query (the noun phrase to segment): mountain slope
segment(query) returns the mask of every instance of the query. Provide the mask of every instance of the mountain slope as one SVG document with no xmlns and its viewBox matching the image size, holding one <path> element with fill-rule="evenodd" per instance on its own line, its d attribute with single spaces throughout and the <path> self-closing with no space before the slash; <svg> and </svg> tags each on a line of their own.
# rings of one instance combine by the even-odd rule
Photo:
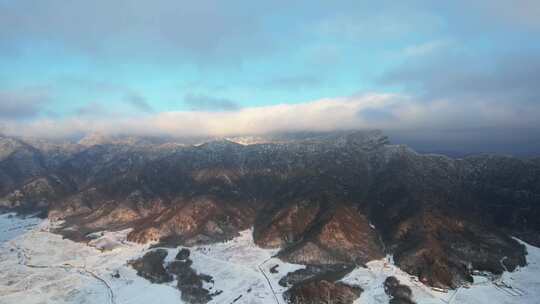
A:
<svg viewBox="0 0 540 304">
<path fill-rule="evenodd" d="M 268 140 L 258 139 L 257 144 L 242 145 L 229 140 L 217 140 L 198 145 L 188 145 L 131 141 L 86 143 L 55 154 L 24 143 L 9 148 L 0 164 L 0 173 L 10 177 L 3 182 L 0 204 L 6 209 L 24 205 L 26 209 L 45 208 L 50 218 L 65 220 L 65 225 L 56 231 L 74 240 L 84 240 L 94 231 L 134 228 L 127 239 L 143 243 L 157 240 L 166 246 L 204 244 L 233 238 L 240 231 L 254 227 L 254 241 L 261 247 L 280 248 L 279 256 L 284 260 L 313 265 L 345 264 L 360 265 L 392 253 L 397 264 L 429 285 L 454 288 L 469 283 L 473 270 L 484 270 L 498 273 L 526 264 L 526 252 L 523 246 L 508 236 L 517 235 L 537 245 L 540 228 L 540 167 L 539 162 L 487 155 L 456 159 L 435 155 L 418 154 L 405 146 L 390 145 L 387 138 L 379 132 L 335 132 L 321 134 L 311 133 L 276 136 Z"/>
</svg>

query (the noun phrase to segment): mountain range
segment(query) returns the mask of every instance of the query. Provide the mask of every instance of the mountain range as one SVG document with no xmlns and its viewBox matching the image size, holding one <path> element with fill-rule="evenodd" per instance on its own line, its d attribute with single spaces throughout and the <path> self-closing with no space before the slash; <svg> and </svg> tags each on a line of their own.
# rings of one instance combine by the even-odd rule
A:
<svg viewBox="0 0 540 304">
<path fill-rule="evenodd" d="M 92 135 L 74 143 L 0 136 L 0 210 L 39 215 L 63 223 L 55 232 L 75 241 L 87 242 L 94 231 L 131 229 L 128 241 L 168 247 L 208 244 L 227 240 L 252 227 L 254 243 L 263 248 L 279 248 L 278 258 L 289 263 L 309 265 L 309 269 L 327 274 L 316 279 L 294 281 L 288 295 L 291 303 L 315 303 L 322 290 L 357 296 L 356 291 L 330 278 L 333 274 L 363 266 L 370 261 L 391 255 L 396 265 L 426 285 L 444 289 L 457 288 L 472 282 L 472 274 L 477 271 L 499 274 L 527 264 L 527 250 L 515 237 L 540 247 L 540 159 L 523 159 L 499 155 L 479 155 L 455 158 L 434 154 L 420 154 L 405 145 L 393 145 L 380 131 L 341 131 L 322 133 L 309 132 L 223 138 L 198 138 L 182 139 Z"/>
</svg>

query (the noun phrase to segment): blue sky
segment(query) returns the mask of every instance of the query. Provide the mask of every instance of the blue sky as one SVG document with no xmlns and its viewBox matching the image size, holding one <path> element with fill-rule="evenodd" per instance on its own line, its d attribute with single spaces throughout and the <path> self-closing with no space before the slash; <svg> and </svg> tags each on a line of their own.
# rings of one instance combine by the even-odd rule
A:
<svg viewBox="0 0 540 304">
<path fill-rule="evenodd" d="M 444 4 L 432 1 L 318 1 L 272 1 L 265 3 L 250 1 L 186 1 L 160 0 L 148 2 L 121 0 L 116 1 L 0 0 L 0 123 L 6 133 L 48 135 L 67 134 L 69 130 L 44 129 L 45 125 L 59 124 L 73 130 L 73 123 L 102 126 L 77 131 L 107 131 L 108 120 L 144 119 L 155 121 L 171 113 L 191 114 L 190 120 L 200 121 L 196 113 L 230 115 L 256 108 L 268 111 L 282 105 L 306 105 L 322 100 L 343 100 L 363 98 L 367 95 L 393 96 L 392 107 L 362 109 L 363 120 L 345 125 L 333 124 L 335 128 L 374 127 L 387 129 L 391 132 L 425 129 L 445 129 L 458 125 L 470 130 L 508 128 L 531 129 L 528 137 L 535 136 L 537 127 L 532 116 L 538 109 L 540 66 L 540 2 L 527 0 L 454 1 Z M 435 122 L 426 119 L 412 123 L 403 112 L 393 111 L 403 101 L 426 112 L 443 102 L 448 106 Z M 463 115 L 476 109 L 493 107 L 511 113 L 506 116 Z M 177 123 L 176 129 L 198 128 Z M 311 121 L 304 128 L 320 125 L 317 121 Z M 331 113 L 321 113 L 321 117 L 332 117 Z M 250 131 L 238 129 L 230 132 L 239 133 Z M 525 119 L 515 119 L 524 113 Z M 445 117 L 449 113 L 458 117 Z"/>
</svg>

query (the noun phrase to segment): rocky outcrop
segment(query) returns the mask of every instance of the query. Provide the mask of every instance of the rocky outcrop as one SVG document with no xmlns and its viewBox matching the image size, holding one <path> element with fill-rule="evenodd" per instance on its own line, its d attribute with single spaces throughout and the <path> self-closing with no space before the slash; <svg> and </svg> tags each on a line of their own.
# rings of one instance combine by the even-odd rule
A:
<svg viewBox="0 0 540 304">
<path fill-rule="evenodd" d="M 309 281 L 295 285 L 295 286 L 285 292 L 283 298 L 290 304 L 352 304 L 356 299 L 360 297 L 362 290 L 359 286 L 352 286 L 339 282 L 335 283 L 324 280 L 319 281 Z"/>
<path fill-rule="evenodd" d="M 329 303 L 351 303 L 359 296 L 362 291 L 360 287 L 348 285 L 344 283 L 337 282 L 354 269 L 356 265 L 346 264 L 334 264 L 332 265 L 308 265 L 304 268 L 289 273 L 279 280 L 279 285 L 286 287 L 291 287 L 283 294 L 283 298 L 289 303 Z"/>
<path fill-rule="evenodd" d="M 345 275 L 349 273 L 354 269 L 355 265 L 341 264 L 337 264 L 333 265 L 307 265 L 306 268 L 296 270 L 288 273 L 283 277 L 279 281 L 279 285 L 286 287 L 291 287 L 304 282 L 309 281 L 324 280 L 333 282 L 342 279 Z"/>
<path fill-rule="evenodd" d="M 368 218 L 350 206 L 346 206 L 338 205 L 335 209 L 321 215 L 305 234 L 303 239 L 297 243 L 283 250 L 278 256 L 283 259 L 292 263 L 307 264 L 352 264 L 363 265 L 369 261 L 375 259 L 383 258 L 383 252 L 376 232 L 369 224 Z"/>
<path fill-rule="evenodd" d="M 301 240 L 304 234 L 314 222 L 320 210 L 319 202 L 315 201 L 301 201 L 292 204 L 282 209 L 275 210 L 272 214 L 263 213 L 259 224 L 255 226 L 254 237 L 255 242 L 260 246 L 264 248 L 281 248 L 295 243 Z"/>
<path fill-rule="evenodd" d="M 151 241 L 160 241 L 166 245 L 194 245 L 226 240 L 231 238 L 237 235 L 238 231 L 249 228 L 253 221 L 254 211 L 246 207 L 242 207 L 236 202 L 223 201 L 216 197 L 208 196 L 202 196 L 190 200 L 174 208 L 164 210 L 156 216 L 143 221 L 142 224 L 128 235 L 128 240 L 143 243 Z"/>
<path fill-rule="evenodd" d="M 470 222 L 440 216 L 436 214 L 430 213 L 423 216 L 404 221 L 397 232 L 396 237 L 392 242 L 395 262 L 404 270 L 419 277 L 421 281 L 429 285 L 444 288 L 454 288 L 473 281 L 471 275 L 473 269 L 499 273 L 506 270 L 512 271 L 519 266 L 524 266 L 526 262 L 525 258 L 526 252 L 524 246 L 504 234 L 484 229 Z"/>
</svg>

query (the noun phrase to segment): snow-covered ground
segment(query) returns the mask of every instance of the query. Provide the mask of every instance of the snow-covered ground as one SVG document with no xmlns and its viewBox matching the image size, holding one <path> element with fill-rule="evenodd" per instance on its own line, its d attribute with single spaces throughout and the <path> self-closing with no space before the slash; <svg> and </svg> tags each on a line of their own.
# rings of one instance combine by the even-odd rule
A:
<svg viewBox="0 0 540 304">
<path fill-rule="evenodd" d="M 193 262 L 193 268 L 199 272 L 213 276 L 215 281 L 212 290 L 220 289 L 224 292 L 213 299 L 212 303 L 232 303 L 235 299 L 239 299 L 234 303 L 270 303 L 274 304 L 285 303 L 281 295 L 286 289 L 278 285 L 278 281 L 287 273 L 304 267 L 305 266 L 285 263 L 276 258 L 271 257 L 278 251 L 274 250 L 261 249 L 254 244 L 251 230 L 242 231 L 239 237 L 227 242 L 191 248 L 191 258 Z M 269 269 L 278 264 L 277 273 L 272 273 Z M 171 258 L 175 256 L 177 249 L 169 254 Z"/>
<path fill-rule="evenodd" d="M 43 220 L 35 217 L 19 217 L 12 213 L 7 213 L 5 214 L 0 214 L 0 245 L 15 238 L 20 235 L 26 232 L 31 230 Z"/>
<path fill-rule="evenodd" d="M 59 303 L 179 303 L 179 292 L 174 288 L 164 285 L 152 284 L 136 275 L 135 271 L 126 265 L 126 261 L 142 254 L 147 247 L 124 242 L 121 248 L 103 252 L 93 247 L 63 239 L 58 235 L 48 232 L 49 224 L 47 220 L 34 223 L 34 229 L 21 233 L 12 233 L 13 237 L 5 240 L 0 246 L 0 304 L 14 303 L 18 304 Z M 127 231 L 112 233 L 104 233 L 106 238 L 121 240 L 125 238 Z M 119 278 L 111 277 L 116 271 L 120 274 Z M 2 215 L 0 222 L 4 222 L 6 218 Z M 13 217 L 9 220 L 14 221 Z"/>
<path fill-rule="evenodd" d="M 127 265 L 127 261 L 141 257 L 149 247 L 125 241 L 128 231 L 98 233 L 88 245 L 63 239 L 58 235 L 49 232 L 50 223 L 46 221 L 3 215 L 0 218 L 0 229 L 11 233 L 3 235 L 0 244 L 0 304 L 67 303 L 100 303 L 130 304 L 141 303 L 181 303 L 180 292 L 175 287 L 176 282 L 165 284 L 154 284 L 136 275 L 135 271 Z M 233 240 L 213 245 L 190 248 L 194 267 L 198 272 L 211 275 L 215 282 L 206 286 L 210 291 L 221 290 L 220 294 L 213 299 L 212 303 L 284 303 L 280 294 L 285 290 L 277 284 L 278 280 L 287 273 L 303 267 L 284 263 L 272 257 L 276 251 L 258 248 L 252 241 L 252 232 L 248 230 Z M 179 249 L 169 249 L 168 261 L 173 259 Z M 270 268 L 275 265 L 279 265 L 277 274 L 270 273 Z M 119 278 L 112 277 L 118 272 Z"/>
<path fill-rule="evenodd" d="M 536 304 L 540 303 L 540 248 L 534 247 L 522 242 L 527 248 L 528 253 L 527 258 L 528 265 L 513 272 L 506 272 L 498 278 L 493 277 L 489 279 L 484 276 L 474 276 L 474 283 L 467 288 L 463 287 L 456 290 L 442 291 L 436 291 L 418 282 L 418 278 L 409 275 L 394 265 L 391 256 L 381 260 L 372 261 L 367 264 L 368 268 L 357 268 L 342 280 L 347 283 L 359 285 L 365 290 L 355 304 L 369 304 L 388 303 L 389 297 L 384 293 L 383 283 L 387 276 L 394 276 L 399 279 L 400 283 L 411 287 L 414 300 L 419 304 L 437 304 L 441 303 L 470 304 L 504 304 L 525 303 Z"/>
<path fill-rule="evenodd" d="M 117 304 L 152 303 L 181 303 L 180 292 L 175 287 L 176 282 L 165 284 L 153 284 L 138 276 L 134 270 L 125 263 L 130 260 L 141 256 L 149 247 L 124 241 L 128 231 L 99 233 L 89 245 L 69 241 L 49 232 L 50 222 L 33 218 L 23 218 L 7 215 L 0 215 L 0 304 L 75 303 L 113 303 Z M 252 240 L 251 231 L 243 231 L 240 236 L 228 242 L 191 248 L 191 257 L 195 271 L 213 276 L 214 283 L 206 286 L 210 291 L 223 290 L 211 303 L 283 304 L 282 293 L 286 290 L 278 284 L 279 279 L 288 273 L 304 266 L 284 263 L 272 256 L 277 252 L 256 247 Z M 443 303 L 484 303 L 495 304 L 518 303 L 540 303 L 540 249 L 527 245 L 529 265 L 512 273 L 505 273 L 497 283 L 477 276 L 473 286 L 446 293 L 438 292 L 424 286 L 393 265 L 390 258 L 370 262 L 367 269 L 358 268 L 345 277 L 342 281 L 360 285 L 365 291 L 356 303 L 389 303 L 381 284 L 387 276 L 394 275 L 404 284 L 411 286 L 415 300 L 420 304 Z M 168 260 L 173 259 L 179 249 L 169 249 Z M 277 264 L 277 274 L 269 271 Z M 120 277 L 113 277 L 117 272 Z M 510 287 L 502 287 L 504 283 Z"/>
</svg>

